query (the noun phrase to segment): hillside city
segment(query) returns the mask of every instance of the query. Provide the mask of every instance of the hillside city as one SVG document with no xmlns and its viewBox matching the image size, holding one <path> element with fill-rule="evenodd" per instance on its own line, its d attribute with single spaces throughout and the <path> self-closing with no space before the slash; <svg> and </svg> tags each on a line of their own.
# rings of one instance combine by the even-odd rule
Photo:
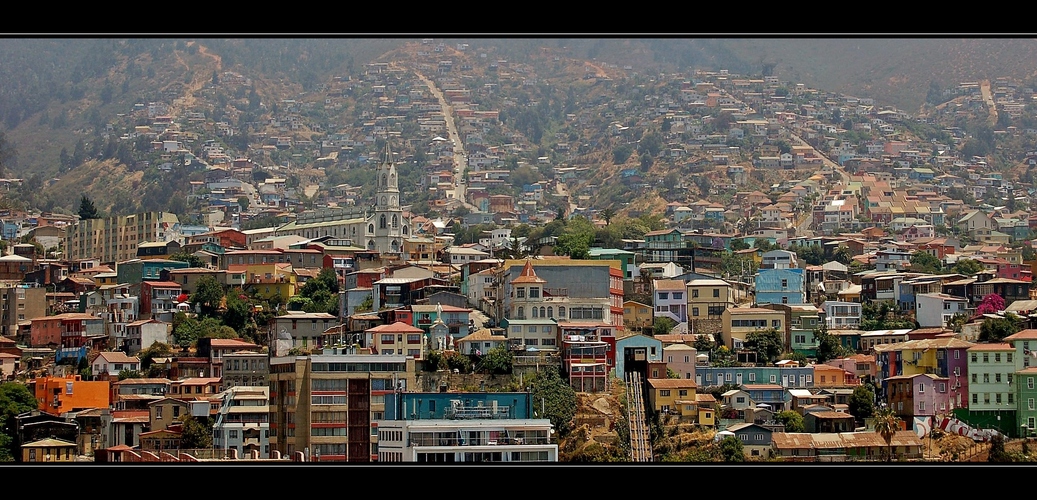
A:
<svg viewBox="0 0 1037 500">
<path fill-rule="evenodd" d="M 102 126 L 112 151 L 70 153 L 52 184 L 100 176 L 100 157 L 125 157 L 124 163 L 186 190 L 135 196 L 119 192 L 105 208 L 83 193 L 71 211 L 28 206 L 42 179 L 4 178 L 0 216 L 0 461 L 24 463 L 213 463 L 896 462 L 1033 462 L 1029 441 L 1037 431 L 1037 350 L 1037 291 L 1031 291 L 1037 263 L 1037 218 L 1028 210 L 1035 190 L 1036 87 L 1002 78 L 931 89 L 923 113 L 913 114 L 863 98 L 825 92 L 772 76 L 710 71 L 644 75 L 604 63 L 581 66 L 586 93 L 561 101 L 529 95 L 552 85 L 531 66 L 485 56 L 470 46 L 424 39 L 391 61 L 366 64 L 360 76 L 343 77 L 291 98 L 260 105 L 250 77 L 227 71 L 134 105 Z M 327 122 L 337 106 L 355 115 L 353 124 Z"/>
</svg>

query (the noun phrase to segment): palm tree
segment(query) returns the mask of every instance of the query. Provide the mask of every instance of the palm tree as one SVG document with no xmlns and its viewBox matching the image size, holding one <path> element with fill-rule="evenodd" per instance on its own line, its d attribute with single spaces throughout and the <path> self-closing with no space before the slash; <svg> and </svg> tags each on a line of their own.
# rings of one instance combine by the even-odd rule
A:
<svg viewBox="0 0 1037 500">
<path fill-rule="evenodd" d="M 894 413 L 892 408 L 888 405 L 884 405 L 875 413 L 875 431 L 880 434 L 887 444 L 888 450 L 887 457 L 887 461 L 892 461 L 893 455 L 892 446 L 891 442 L 893 437 L 901 428 L 901 419 Z"/>
</svg>

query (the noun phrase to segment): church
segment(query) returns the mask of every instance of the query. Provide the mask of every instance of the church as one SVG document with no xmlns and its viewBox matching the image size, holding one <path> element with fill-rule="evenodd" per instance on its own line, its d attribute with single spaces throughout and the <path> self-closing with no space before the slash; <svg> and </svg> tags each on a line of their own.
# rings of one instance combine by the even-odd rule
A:
<svg viewBox="0 0 1037 500">
<path fill-rule="evenodd" d="M 383 254 L 399 254 L 403 252 L 403 241 L 410 236 L 410 219 L 404 217 L 400 197 L 397 172 L 388 140 L 386 142 L 384 156 L 377 172 L 377 187 L 373 214 L 368 217 L 366 223 L 365 246 L 367 250 L 373 250 Z"/>
<path fill-rule="evenodd" d="M 403 253 L 403 241 L 410 236 L 410 218 L 404 215 L 398 187 L 398 176 L 390 146 L 387 140 L 381 163 L 377 166 L 377 184 L 372 209 L 357 207 L 343 207 L 325 208 L 299 213 L 296 219 L 278 228 L 275 232 L 275 236 L 296 235 L 310 239 L 328 236 L 341 242 L 345 246 L 352 246 L 378 252 L 384 255 L 399 255 Z"/>
</svg>

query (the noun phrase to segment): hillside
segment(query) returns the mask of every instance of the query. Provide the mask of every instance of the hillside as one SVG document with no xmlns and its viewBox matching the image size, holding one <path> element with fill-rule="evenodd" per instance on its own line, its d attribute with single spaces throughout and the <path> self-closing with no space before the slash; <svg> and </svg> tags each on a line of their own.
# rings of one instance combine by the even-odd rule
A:
<svg viewBox="0 0 1037 500">
<path fill-rule="evenodd" d="M 516 143 L 514 167 L 546 155 L 551 160 L 588 168 L 572 191 L 602 207 L 633 212 L 658 210 L 669 200 L 704 196 L 710 185 L 725 181 L 725 175 L 695 162 L 656 161 L 643 164 L 637 150 L 617 163 L 616 149 L 657 128 L 640 108 L 646 96 L 679 93 L 655 75 L 696 68 L 773 75 L 820 89 L 849 93 L 916 112 L 932 88 L 951 88 L 961 81 L 1014 77 L 1031 81 L 1037 60 L 1033 39 L 946 39 L 808 38 L 628 39 L 443 39 L 431 44 L 415 39 L 0 39 L 0 56 L 7 62 L 0 81 L 0 130 L 6 142 L 0 153 L 0 175 L 23 178 L 34 187 L 20 200 L 40 209 L 74 211 L 80 194 L 96 199 L 100 208 L 122 213 L 174 202 L 186 204 L 190 194 L 187 180 L 197 180 L 200 172 L 163 173 L 155 168 L 176 158 L 157 158 L 152 145 L 131 139 L 135 126 L 150 124 L 150 103 L 164 104 L 160 112 L 178 116 L 191 112 L 205 119 L 186 128 L 192 153 L 200 154 L 203 143 L 216 140 L 233 156 L 249 157 L 265 167 L 310 166 L 325 152 L 318 142 L 334 137 L 365 140 L 365 123 L 388 107 L 377 100 L 368 62 L 388 63 L 381 87 L 402 95 L 416 89 L 412 71 L 436 72 L 437 64 L 449 60 L 458 68 L 435 77 L 448 87 L 465 86 L 482 94 L 472 103 L 480 109 L 500 110 L 501 128 L 485 132 L 486 143 Z M 364 151 L 360 148 L 307 182 L 362 185 L 369 180 L 361 167 Z M 291 116 L 290 137 L 315 144 L 308 150 L 269 154 L 266 150 Z M 402 115 L 401 135 L 414 143 L 423 140 L 413 115 Z M 768 172 L 751 173 L 750 190 L 782 181 Z M 118 161 L 100 172 L 122 176 L 102 182 L 88 162 Z M 633 137 L 617 137 L 609 132 L 610 122 L 627 124 Z M 640 168 L 646 175 L 644 184 L 625 182 L 626 173 Z M 535 169 L 526 178 L 532 182 L 552 175 L 548 169 Z M 578 151 L 560 155 L 558 147 L 569 142 L 579 145 Z M 403 149 L 400 157 L 419 159 L 425 152 Z M 592 109 L 577 127 L 570 117 Z M 424 190 L 409 194 L 422 202 Z M 415 182 L 422 173 L 416 168 L 411 173 Z M 302 196 L 320 196 L 311 189 Z"/>
</svg>

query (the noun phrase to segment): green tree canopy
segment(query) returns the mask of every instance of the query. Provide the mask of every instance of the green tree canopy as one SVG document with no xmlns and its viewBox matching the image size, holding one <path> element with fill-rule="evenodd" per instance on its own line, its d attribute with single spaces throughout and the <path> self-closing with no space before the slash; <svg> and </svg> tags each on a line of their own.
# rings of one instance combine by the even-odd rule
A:
<svg viewBox="0 0 1037 500">
<path fill-rule="evenodd" d="M 653 330 L 652 328 L 653 335 L 664 335 L 669 334 L 672 329 L 677 325 L 676 321 L 668 317 L 662 316 L 653 318 Z"/>
<path fill-rule="evenodd" d="M 191 268 L 204 268 L 205 265 L 202 259 L 195 255 L 186 251 L 182 251 L 177 253 L 170 256 L 168 259 L 183 262 L 187 262 Z"/>
<path fill-rule="evenodd" d="M 200 314 L 203 316 L 216 316 L 225 294 L 223 287 L 215 277 L 210 275 L 207 275 L 200 278 L 197 283 L 195 291 L 190 297 L 191 302 L 200 306 Z"/>
<path fill-rule="evenodd" d="M 783 424 L 785 432 L 804 432 L 805 429 L 803 417 L 797 412 L 793 410 L 783 410 L 774 414 L 775 421 Z"/>
<path fill-rule="evenodd" d="M 957 260 L 953 266 L 951 266 L 950 271 L 957 274 L 961 274 L 967 276 L 971 276 L 983 270 L 984 266 L 977 261 L 973 259 L 962 258 Z"/>
<path fill-rule="evenodd" d="M 984 319 L 981 325 L 978 340 L 982 342 L 998 342 L 1009 336 L 1018 332 L 1023 328 L 1023 322 L 1019 317 L 1011 313 L 1006 313 L 1004 317 Z"/>
<path fill-rule="evenodd" d="M 200 419 L 189 415 L 184 415 L 181 419 L 182 427 L 181 436 L 180 449 L 184 450 L 205 449 L 211 449 L 213 445 L 212 439 L 213 423 L 211 418 L 205 417 Z"/>
<path fill-rule="evenodd" d="M 481 359 L 478 360 L 476 371 L 494 374 L 508 374 L 512 373 L 512 354 L 505 344 L 501 344 L 496 347 L 491 349 L 487 352 L 481 354 Z"/>
<path fill-rule="evenodd" d="M 567 436 L 572 428 L 572 420 L 576 414 L 577 404 L 577 398 L 574 389 L 562 378 L 557 368 L 545 368 L 528 379 L 529 383 L 534 414 L 538 418 L 549 418 L 559 438 Z"/>
<path fill-rule="evenodd" d="M 782 353 L 784 349 L 784 343 L 781 335 L 774 327 L 769 329 L 751 332 L 746 335 L 746 340 L 744 344 L 745 349 L 757 352 L 757 363 L 769 363 L 777 359 Z"/>
<path fill-rule="evenodd" d="M 16 428 L 15 417 L 20 414 L 38 409 L 38 402 L 27 386 L 17 382 L 5 382 L 0 384 L 0 462 L 9 462 L 14 461 L 14 457 L 18 455 L 21 451 L 14 448 Z"/>
<path fill-rule="evenodd" d="M 911 271 L 932 274 L 939 274 L 943 269 L 942 263 L 938 258 L 927 252 L 923 251 L 915 251 L 910 258 L 910 267 Z"/>
<path fill-rule="evenodd" d="M 724 462 L 745 462 L 746 460 L 744 453 L 744 449 L 742 441 L 737 437 L 728 435 L 723 438 L 720 443 L 720 452 Z"/>
<path fill-rule="evenodd" d="M 874 407 L 875 395 L 868 386 L 863 385 L 855 387 L 848 401 L 848 412 L 856 418 L 860 423 L 866 418 L 871 417 L 874 413 Z"/>
<path fill-rule="evenodd" d="M 100 218 L 99 212 L 90 198 L 82 194 L 78 213 L 81 220 L 96 219 Z"/>
</svg>

